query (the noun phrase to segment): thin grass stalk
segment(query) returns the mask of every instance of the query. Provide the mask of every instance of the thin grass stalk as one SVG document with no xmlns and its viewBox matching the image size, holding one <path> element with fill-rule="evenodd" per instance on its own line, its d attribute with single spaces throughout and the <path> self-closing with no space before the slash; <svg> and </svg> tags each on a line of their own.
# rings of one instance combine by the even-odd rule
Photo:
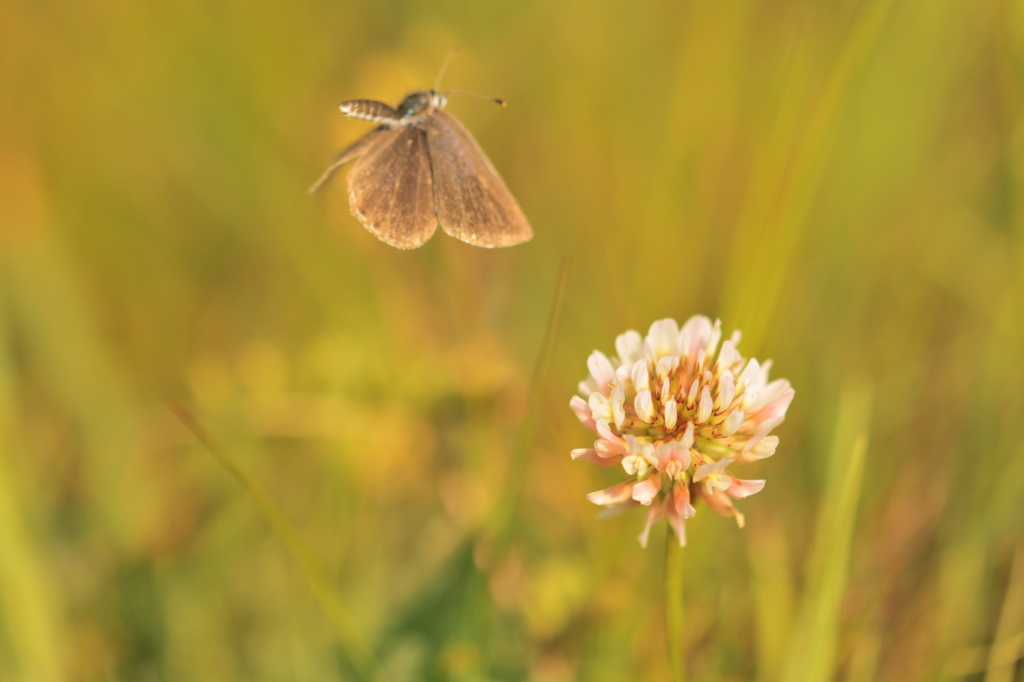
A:
<svg viewBox="0 0 1024 682">
<path fill-rule="evenodd" d="M 169 408 L 195 436 L 200 442 L 245 490 L 255 502 L 271 526 L 283 541 L 289 553 L 297 563 L 316 600 L 331 622 L 337 635 L 339 642 L 361 680 L 389 679 L 386 672 L 374 656 L 349 612 L 340 601 L 335 591 L 330 585 L 323 568 L 265 491 L 259 485 L 241 466 L 228 449 L 209 433 L 187 409 L 179 403 L 171 402 Z"/>
<path fill-rule="evenodd" d="M 504 488 L 506 497 L 498 508 L 500 516 L 497 526 L 498 532 L 493 558 L 497 559 L 502 556 L 510 543 L 528 461 L 528 456 L 543 404 L 543 391 L 549 372 L 573 254 L 566 252 L 561 260 L 550 310 L 541 346 L 531 378 L 528 396 L 526 415 L 512 459 L 507 484 Z"/>
</svg>

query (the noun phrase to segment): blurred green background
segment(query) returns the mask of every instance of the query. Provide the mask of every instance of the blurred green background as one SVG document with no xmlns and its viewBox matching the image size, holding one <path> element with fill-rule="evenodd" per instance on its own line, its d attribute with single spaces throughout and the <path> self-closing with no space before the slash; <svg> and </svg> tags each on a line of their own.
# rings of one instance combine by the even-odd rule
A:
<svg viewBox="0 0 1024 682">
<path fill-rule="evenodd" d="M 592 438 L 566 407 L 593 348 L 612 353 L 616 333 L 703 312 L 745 332 L 740 351 L 766 359 L 797 388 L 776 456 L 743 471 L 768 487 L 741 505 L 747 528 L 702 509 L 688 527 L 685 637 L 691 680 L 1023 679 L 1024 608 L 1024 7 L 1016 1 L 581 2 L 160 2 L 0 2 L 0 680 L 357 680 L 357 671 L 292 555 L 248 494 L 166 407 L 169 399 L 183 402 L 261 486 L 301 539 L 392 680 L 667 680 L 662 592 L 663 532 L 646 551 L 637 546 L 641 512 L 601 521 L 583 495 L 620 477 L 568 457 Z M 507 109 L 456 94 L 448 107 L 474 132 L 532 220 L 534 241 L 502 252 L 476 249 L 439 234 L 421 250 L 403 253 L 379 242 L 350 217 L 341 175 L 315 198 L 305 192 L 337 151 L 371 126 L 342 118 L 335 103 L 355 97 L 397 102 L 408 90 L 429 87 L 447 51 L 462 47 L 443 84 L 508 99 Z M 564 253 L 573 254 L 547 371 L 537 371 Z"/>
</svg>

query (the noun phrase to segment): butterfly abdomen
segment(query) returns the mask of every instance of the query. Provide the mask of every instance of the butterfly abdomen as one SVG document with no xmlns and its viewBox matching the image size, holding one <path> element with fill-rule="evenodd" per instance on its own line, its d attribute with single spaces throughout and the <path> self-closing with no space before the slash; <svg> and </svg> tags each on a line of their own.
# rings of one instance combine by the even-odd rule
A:
<svg viewBox="0 0 1024 682">
<path fill-rule="evenodd" d="M 351 100 L 339 103 L 339 108 L 343 114 L 349 117 L 385 125 L 390 127 L 398 125 L 401 117 L 398 111 L 383 102 L 371 100 Z"/>
</svg>

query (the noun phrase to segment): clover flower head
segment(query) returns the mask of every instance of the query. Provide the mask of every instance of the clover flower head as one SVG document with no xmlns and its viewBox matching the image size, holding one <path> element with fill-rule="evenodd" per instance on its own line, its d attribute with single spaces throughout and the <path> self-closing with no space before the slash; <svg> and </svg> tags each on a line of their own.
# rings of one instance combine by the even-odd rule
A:
<svg viewBox="0 0 1024 682">
<path fill-rule="evenodd" d="M 681 546 L 686 544 L 684 520 L 695 515 L 693 503 L 702 498 L 714 512 L 735 518 L 741 528 L 745 519 L 731 501 L 761 491 L 766 481 L 737 479 L 727 469 L 735 463 L 746 463 L 772 456 L 779 438 L 768 434 L 782 422 L 795 393 L 786 379 L 767 380 L 771 363 L 744 358 L 736 348 L 741 338 L 738 331 L 721 344 L 721 324 L 696 314 L 680 328 L 673 318 L 653 322 L 645 338 L 633 329 L 617 336 L 613 358 L 595 350 L 588 359 L 589 376 L 579 384 L 579 394 L 569 404 L 581 422 L 598 436 L 592 448 L 573 449 L 571 456 L 606 467 L 621 466 L 628 478 L 612 487 L 587 495 L 592 503 L 611 508 L 642 505 L 648 508 L 645 526 L 638 540 L 646 547 L 651 527 L 664 517 L 670 524 Z"/>
</svg>

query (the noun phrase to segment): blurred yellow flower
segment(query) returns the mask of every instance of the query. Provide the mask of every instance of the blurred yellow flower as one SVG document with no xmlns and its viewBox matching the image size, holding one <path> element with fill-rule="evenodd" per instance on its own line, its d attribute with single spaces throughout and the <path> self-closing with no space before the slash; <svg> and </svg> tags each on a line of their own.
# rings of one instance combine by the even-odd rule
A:
<svg viewBox="0 0 1024 682">
<path fill-rule="evenodd" d="M 616 358 L 594 351 L 588 359 L 589 377 L 578 386 L 582 398 L 575 395 L 569 404 L 581 422 L 599 436 L 593 447 L 573 450 L 570 456 L 607 467 L 620 465 L 630 479 L 587 496 L 592 503 L 612 508 L 640 505 L 648 507 L 645 526 L 638 539 L 645 548 L 652 525 L 667 518 L 681 546 L 685 545 L 685 520 L 695 515 L 691 497 L 703 498 L 716 513 L 735 517 L 740 528 L 745 522 L 730 498 L 744 498 L 761 490 L 766 481 L 737 479 L 725 470 L 731 465 L 766 458 L 775 453 L 779 438 L 768 434 L 782 422 L 795 393 L 786 379 L 767 381 L 771 363 L 744 359 L 736 349 L 740 339 L 738 330 L 719 347 L 721 323 L 696 314 L 680 328 L 673 318 L 653 322 L 645 338 L 633 329 L 616 337 Z"/>
</svg>

